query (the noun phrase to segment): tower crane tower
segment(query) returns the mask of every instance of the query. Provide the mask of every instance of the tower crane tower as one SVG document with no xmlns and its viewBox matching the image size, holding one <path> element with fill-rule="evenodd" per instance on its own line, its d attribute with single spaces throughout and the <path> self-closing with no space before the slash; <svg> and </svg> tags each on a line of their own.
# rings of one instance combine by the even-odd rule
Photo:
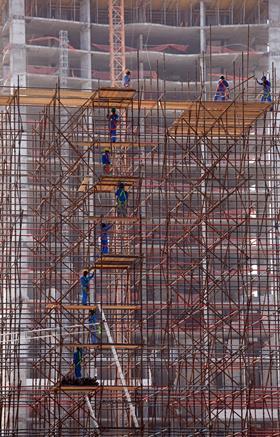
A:
<svg viewBox="0 0 280 437">
<path fill-rule="evenodd" d="M 117 86 L 121 83 L 123 74 L 125 69 L 125 40 L 124 17 L 124 0 L 108 0 L 109 4 L 109 27 L 110 49 L 110 73 L 111 85 L 112 87 Z"/>
</svg>

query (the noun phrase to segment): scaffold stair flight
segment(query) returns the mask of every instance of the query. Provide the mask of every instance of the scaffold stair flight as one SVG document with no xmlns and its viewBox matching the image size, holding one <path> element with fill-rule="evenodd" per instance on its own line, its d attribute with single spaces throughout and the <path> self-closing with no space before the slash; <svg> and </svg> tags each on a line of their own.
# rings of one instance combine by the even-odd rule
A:
<svg viewBox="0 0 280 437">
<path fill-rule="evenodd" d="M 230 102 L 220 102 L 201 101 L 189 103 L 188 108 L 179 116 L 168 130 L 169 135 L 175 137 L 196 136 L 217 136 L 222 137 L 227 136 L 238 137 L 247 133 L 257 119 L 270 110 L 272 104 L 253 102 L 240 102 L 236 101 Z"/>
</svg>

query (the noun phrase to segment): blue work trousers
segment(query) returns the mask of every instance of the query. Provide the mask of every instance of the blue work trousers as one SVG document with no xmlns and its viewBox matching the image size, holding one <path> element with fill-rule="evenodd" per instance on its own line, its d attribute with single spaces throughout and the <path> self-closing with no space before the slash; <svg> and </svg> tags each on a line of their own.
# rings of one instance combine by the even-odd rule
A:
<svg viewBox="0 0 280 437">
<path fill-rule="evenodd" d="M 82 290 L 82 305 L 86 305 L 88 304 L 89 296 L 89 288 L 83 287 Z"/>
</svg>

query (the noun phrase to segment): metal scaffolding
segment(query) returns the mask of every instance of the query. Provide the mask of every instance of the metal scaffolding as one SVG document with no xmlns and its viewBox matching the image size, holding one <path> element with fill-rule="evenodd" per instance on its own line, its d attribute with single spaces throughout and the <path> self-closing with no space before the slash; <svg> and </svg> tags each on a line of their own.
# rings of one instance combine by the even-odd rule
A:
<svg viewBox="0 0 280 437">
<path fill-rule="evenodd" d="M 167 100 L 162 89 L 142 100 L 141 94 L 132 89 L 101 88 L 89 94 L 57 89 L 54 93 L 19 88 L 12 98 L 3 97 L 7 106 L 1 117 L 2 206 L 1 211 L 2 270 L 1 319 L 2 434 L 37 436 L 206 436 L 279 436 L 279 335 L 278 292 L 279 239 L 278 170 L 279 113 L 276 98 L 272 104 L 253 101 L 247 84 L 236 89 L 231 102 L 188 101 L 182 93 L 176 101 Z M 80 278 L 84 268 L 94 271 L 87 305 L 82 304 Z M 128 194 L 128 204 L 124 213 L 116 203 L 116 191 L 122 181 Z M 73 356 L 78 347 L 82 351 L 81 368 L 82 378 L 76 377 Z M 113 106 L 119 116 L 115 143 L 112 134 L 110 115 Z M 110 168 L 104 168 L 101 158 L 105 148 L 110 153 Z M 108 225 L 106 251 L 102 224 Z M 20 377 L 23 367 L 29 372 L 25 380 Z M 23 286 L 28 290 L 24 298 L 20 294 Z"/>
</svg>

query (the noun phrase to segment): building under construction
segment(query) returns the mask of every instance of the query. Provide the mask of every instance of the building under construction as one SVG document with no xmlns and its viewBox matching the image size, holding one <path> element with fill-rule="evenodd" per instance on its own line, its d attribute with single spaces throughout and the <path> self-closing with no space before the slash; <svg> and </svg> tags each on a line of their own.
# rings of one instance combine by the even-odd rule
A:
<svg viewBox="0 0 280 437">
<path fill-rule="evenodd" d="M 1 436 L 68 437 L 102 436 L 107 437 L 144 436 L 275 437 L 280 435 L 279 276 L 279 244 L 280 216 L 278 186 L 279 97 L 277 87 L 278 40 L 280 17 L 279 1 L 172 1 L 13 0 L 1 2 L 3 86 L 0 93 L 1 195 L 1 306 Z M 223 73 L 230 81 L 230 100 L 213 102 L 217 78 Z M 261 89 L 252 76 L 265 74 L 271 79 L 273 102 L 260 102 Z M 82 304 L 80 277 L 84 268 L 93 272 L 87 305 Z M 115 197 L 121 182 L 129 196 L 125 210 L 120 211 Z M 131 88 L 123 88 L 120 81 L 126 66 L 132 70 Z M 109 123 L 113 107 L 118 115 L 115 143 Z M 107 172 L 100 160 L 106 149 L 110 156 L 110 168 Z M 106 251 L 102 224 L 107 226 Z M 81 377 L 76 377 L 78 352 Z"/>
</svg>

